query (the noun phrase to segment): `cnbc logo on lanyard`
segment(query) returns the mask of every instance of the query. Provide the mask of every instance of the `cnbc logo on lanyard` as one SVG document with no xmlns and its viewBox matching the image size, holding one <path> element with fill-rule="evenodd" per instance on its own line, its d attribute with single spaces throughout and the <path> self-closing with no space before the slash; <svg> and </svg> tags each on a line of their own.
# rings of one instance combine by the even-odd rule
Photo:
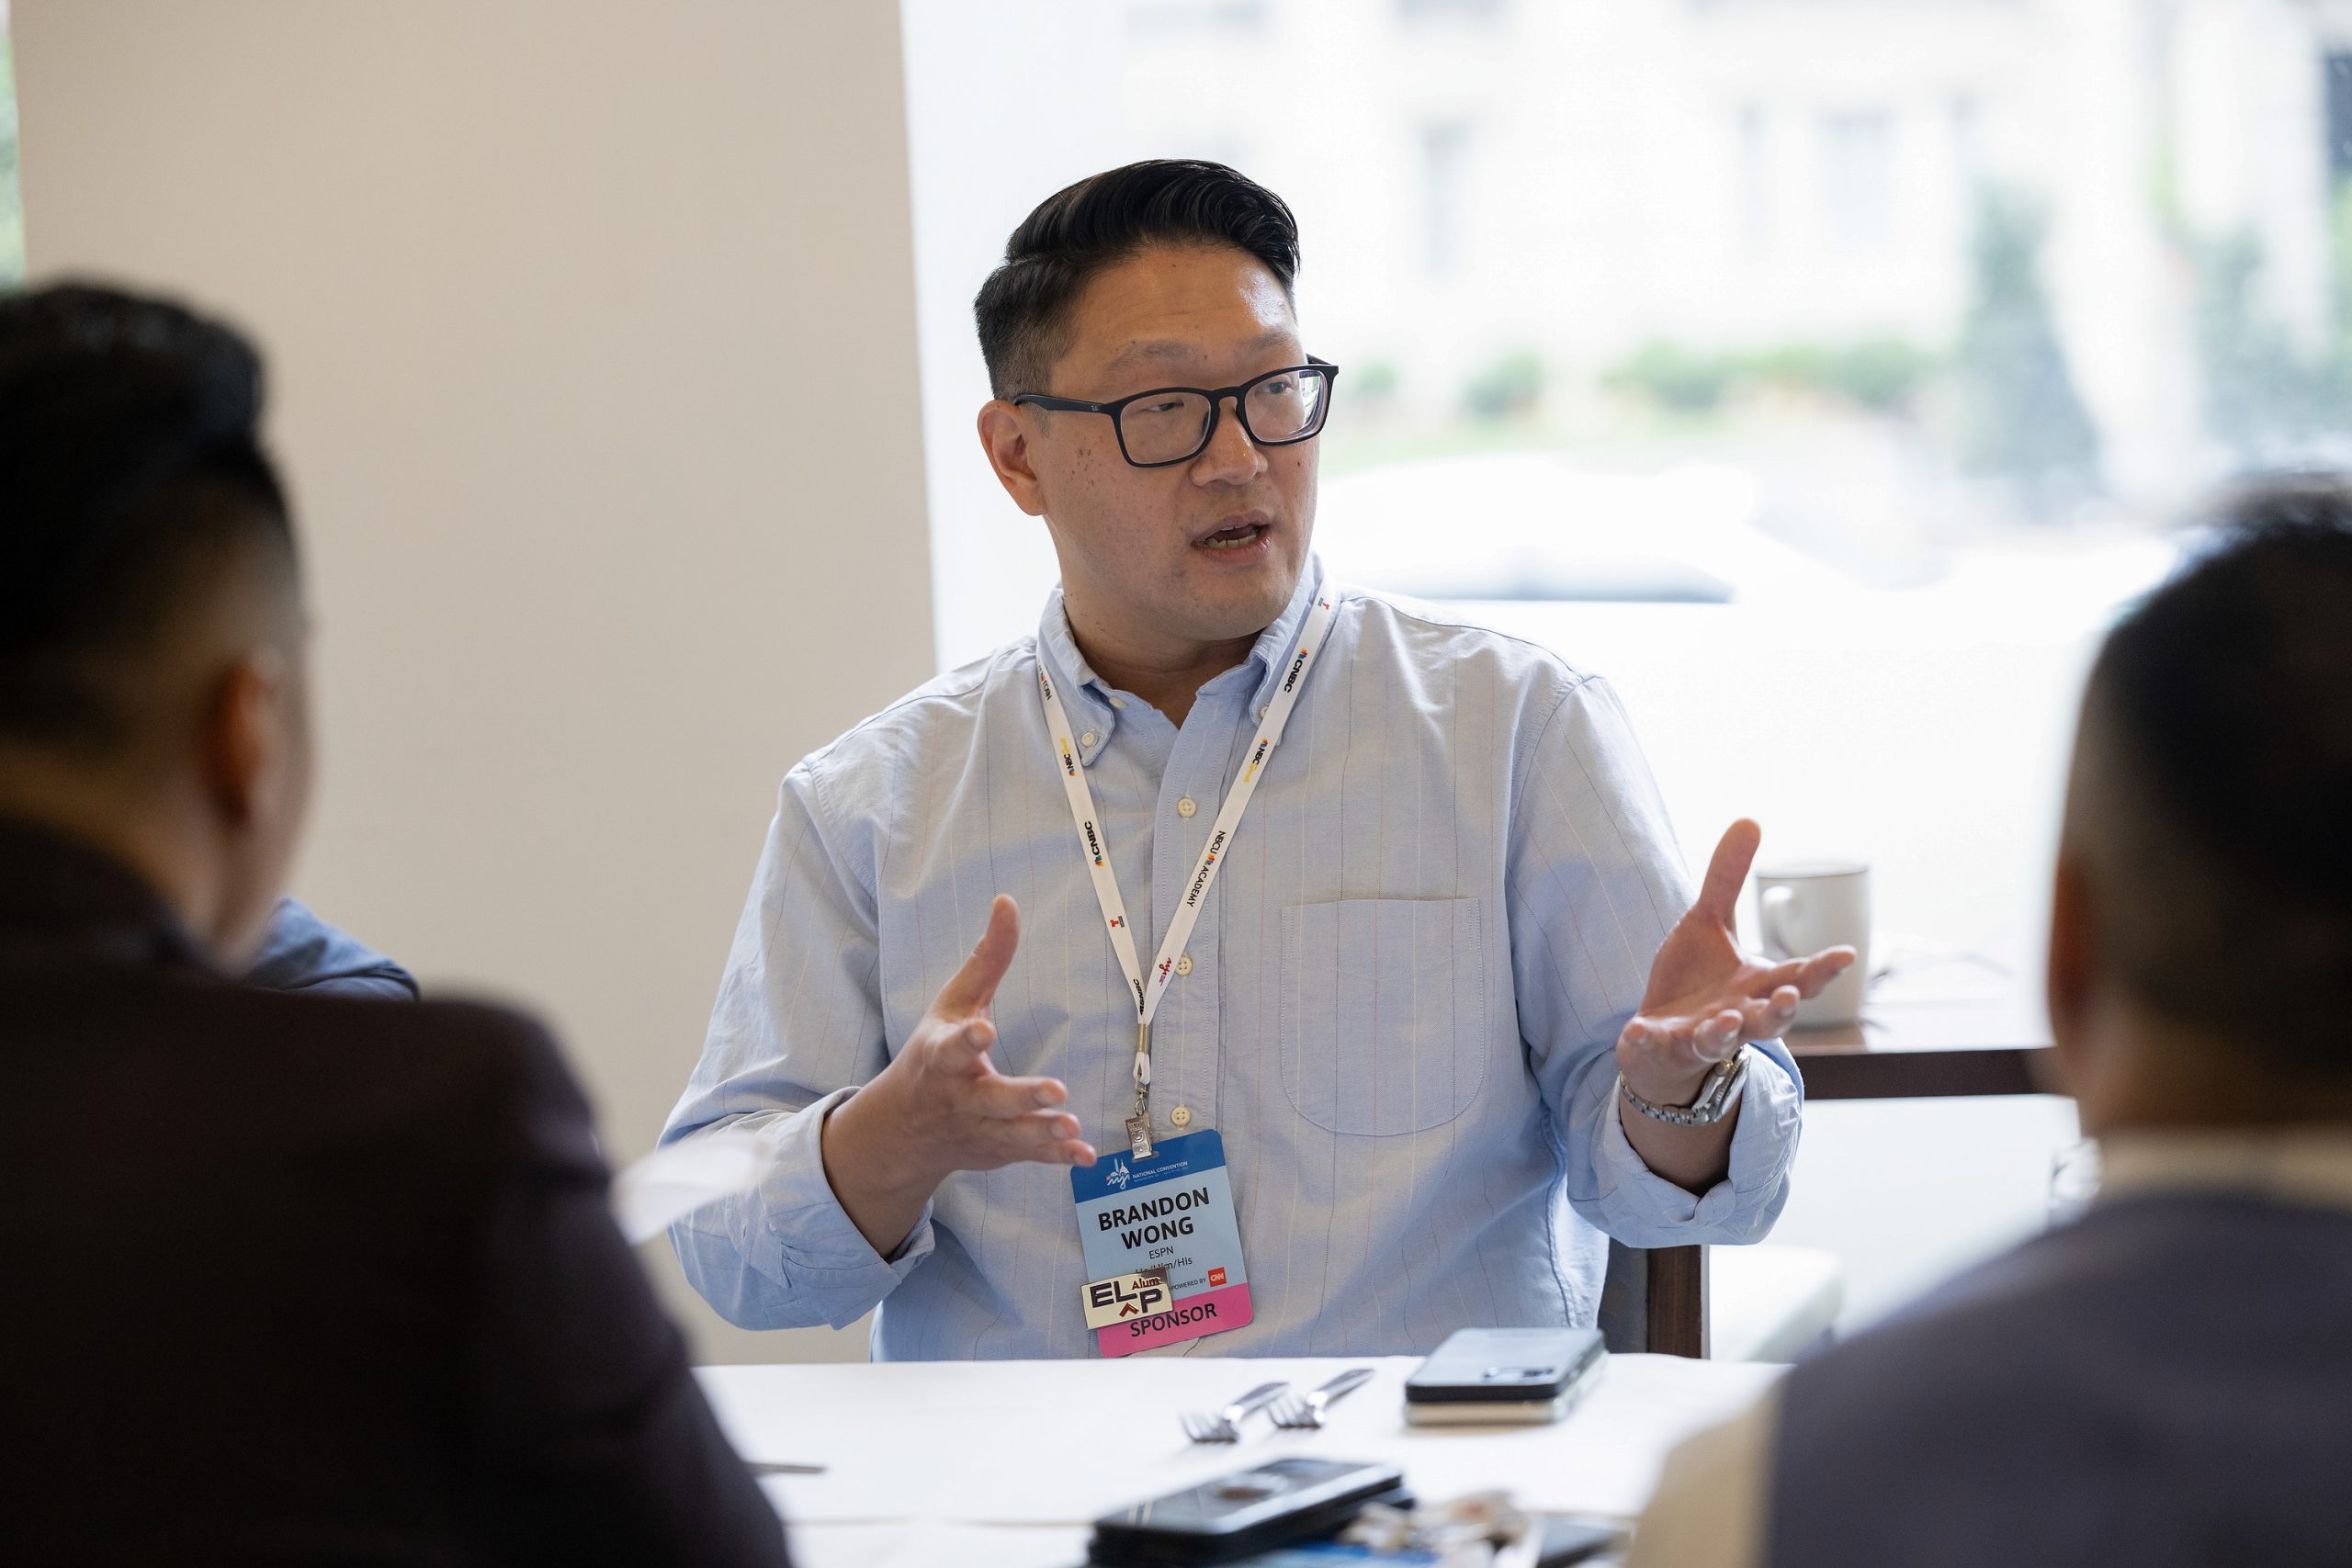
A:
<svg viewBox="0 0 2352 1568">
<path fill-rule="evenodd" d="M 1070 1171 L 1088 1282 L 1081 1291 L 1084 1319 L 1105 1355 L 1120 1355 L 1244 1325 L 1251 1310 L 1220 1134 L 1208 1128 L 1154 1143 L 1149 1112 L 1151 1023 L 1234 837 L 1334 623 L 1340 594 L 1327 587 L 1308 613 L 1281 687 L 1261 715 L 1260 733 L 1213 823 L 1147 978 L 1107 854 L 1087 775 L 1070 742 L 1072 725 L 1040 657 L 1036 676 L 1047 732 L 1057 750 L 1064 792 L 1112 945 L 1135 998 L 1136 1033 L 1133 1062 L 1134 1104 L 1125 1123 L 1129 1154 L 1109 1166 Z"/>
</svg>

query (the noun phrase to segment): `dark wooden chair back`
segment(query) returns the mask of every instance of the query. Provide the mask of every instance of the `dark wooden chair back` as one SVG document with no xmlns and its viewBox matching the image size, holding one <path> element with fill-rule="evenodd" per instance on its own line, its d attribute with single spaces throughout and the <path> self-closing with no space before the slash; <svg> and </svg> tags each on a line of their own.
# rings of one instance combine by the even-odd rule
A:
<svg viewBox="0 0 2352 1568">
<path fill-rule="evenodd" d="M 1706 1248 L 1695 1246 L 1657 1249 L 1635 1249 L 1611 1239 L 1599 1319 L 1605 1344 L 1612 1352 L 1670 1354 L 1704 1359 L 1709 1355 Z"/>
</svg>

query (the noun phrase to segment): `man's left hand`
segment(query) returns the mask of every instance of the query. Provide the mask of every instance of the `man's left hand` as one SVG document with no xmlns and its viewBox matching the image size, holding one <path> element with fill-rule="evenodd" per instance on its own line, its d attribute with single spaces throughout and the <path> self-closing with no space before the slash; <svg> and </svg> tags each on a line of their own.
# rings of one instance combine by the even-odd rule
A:
<svg viewBox="0 0 2352 1568">
<path fill-rule="evenodd" d="M 1620 1073 L 1632 1091 L 1655 1104 L 1679 1106 L 1691 1102 L 1709 1071 L 1749 1040 L 1775 1039 L 1793 1022 L 1799 999 L 1815 996 L 1858 958 L 1854 949 L 1846 945 L 1779 964 L 1761 963 L 1742 951 L 1736 931 L 1736 905 L 1762 835 L 1757 823 L 1743 818 L 1730 826 L 1714 852 L 1697 900 L 1673 928 L 1655 958 L 1640 1009 L 1621 1033 L 1615 1048 Z"/>
</svg>

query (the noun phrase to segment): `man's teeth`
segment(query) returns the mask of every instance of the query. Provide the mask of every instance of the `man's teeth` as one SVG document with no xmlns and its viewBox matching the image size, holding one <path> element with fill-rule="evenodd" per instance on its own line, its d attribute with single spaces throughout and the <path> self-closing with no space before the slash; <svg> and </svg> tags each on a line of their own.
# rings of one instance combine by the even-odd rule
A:
<svg viewBox="0 0 2352 1568">
<path fill-rule="evenodd" d="M 1254 542 L 1260 531 L 1255 525 L 1248 525 L 1237 529 L 1226 530 L 1206 536 L 1202 542 L 1210 548 L 1227 548 L 1237 547 Z"/>
</svg>

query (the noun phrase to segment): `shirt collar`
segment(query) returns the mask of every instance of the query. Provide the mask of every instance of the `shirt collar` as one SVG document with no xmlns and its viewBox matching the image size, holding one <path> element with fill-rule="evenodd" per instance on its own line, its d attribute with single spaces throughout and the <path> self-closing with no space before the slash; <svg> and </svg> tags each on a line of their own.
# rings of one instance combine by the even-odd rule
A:
<svg viewBox="0 0 2352 1568">
<path fill-rule="evenodd" d="M 1114 730 L 1118 715 L 1112 694 L 1094 673 L 1076 644 L 1066 613 L 1063 590 L 1058 581 L 1049 593 L 1037 632 L 1038 657 L 1051 677 L 1076 729 L 1082 765 L 1091 765 Z"/>
<path fill-rule="evenodd" d="M 1246 680 L 1252 690 L 1251 705 L 1254 713 L 1270 702 L 1303 628 L 1307 615 L 1325 585 L 1325 575 L 1318 558 L 1310 552 L 1292 597 L 1281 615 L 1261 634 L 1244 665 L 1207 683 L 1204 691 L 1221 689 L 1221 682 L 1231 681 L 1238 685 Z M 1242 675 L 1240 671 L 1255 670 L 1254 675 Z"/>
<path fill-rule="evenodd" d="M 2241 1192 L 2323 1207 L 2352 1209 L 2352 1125 L 2243 1129 L 2143 1131 L 2115 1134 L 2101 1142 L 2099 1201 L 2158 1192 L 2193 1190 Z"/>
<path fill-rule="evenodd" d="M 51 947 L 114 955 L 142 964 L 209 965 L 163 899 L 142 878 L 100 849 L 31 821 L 0 818 L 0 945 Z"/>
<path fill-rule="evenodd" d="M 1122 705 L 1133 699 L 1115 696 L 1091 670 L 1076 644 L 1066 613 L 1063 591 L 1058 582 L 1049 593 L 1037 631 L 1037 649 L 1079 730 L 1082 761 L 1091 765 L 1116 728 Z M 1222 694 L 1245 687 L 1252 692 L 1253 713 L 1269 702 L 1308 613 L 1325 581 L 1319 558 L 1310 552 L 1290 601 L 1277 618 L 1261 632 L 1243 664 L 1213 679 L 1201 688 L 1203 694 Z M 1084 744 L 1086 733 L 1096 735 L 1096 744 Z"/>
</svg>

